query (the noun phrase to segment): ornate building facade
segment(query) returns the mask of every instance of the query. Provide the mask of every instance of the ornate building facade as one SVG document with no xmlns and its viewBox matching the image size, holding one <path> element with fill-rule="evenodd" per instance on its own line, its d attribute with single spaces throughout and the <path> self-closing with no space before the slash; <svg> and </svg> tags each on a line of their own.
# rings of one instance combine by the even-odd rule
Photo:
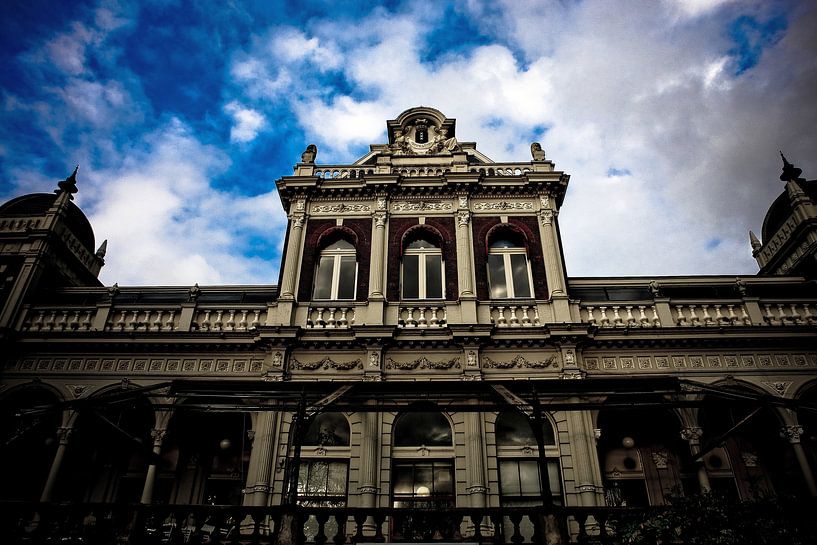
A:
<svg viewBox="0 0 817 545">
<path fill-rule="evenodd" d="M 672 496 L 714 490 L 738 500 L 773 494 L 817 497 L 817 181 L 806 181 L 784 158 L 784 191 L 768 211 L 761 238 L 750 236 L 759 271 L 757 276 L 578 278 L 567 276 L 557 219 L 570 181 L 534 142 L 530 161 L 497 164 L 456 134 L 456 122 L 434 109 L 419 106 L 387 122 L 388 139 L 351 165 L 321 165 L 311 144 L 291 174 L 275 182 L 289 219 L 278 286 L 105 287 L 96 279 L 106 256 L 85 216 L 71 200 L 77 190 L 76 171 L 53 192 L 21 196 L 0 206 L 0 327 L 2 331 L 0 499 L 20 508 L 5 510 L 4 520 L 29 540 L 55 532 L 76 536 L 91 531 L 157 542 L 253 539 L 257 542 L 478 539 L 487 535 L 500 542 L 538 541 L 554 530 L 563 541 L 605 535 L 605 518 L 616 509 L 663 505 Z M 44 506 L 79 506 L 71 517 Z"/>
</svg>

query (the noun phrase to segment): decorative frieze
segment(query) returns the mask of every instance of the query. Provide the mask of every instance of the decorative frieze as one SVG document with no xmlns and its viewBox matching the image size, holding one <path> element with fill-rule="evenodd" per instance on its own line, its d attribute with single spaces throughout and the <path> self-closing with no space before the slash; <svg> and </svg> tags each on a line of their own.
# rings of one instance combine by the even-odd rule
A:
<svg viewBox="0 0 817 545">
<path fill-rule="evenodd" d="M 634 356 L 630 355 L 584 355 L 585 368 L 590 371 L 616 371 L 620 370 L 630 372 L 638 370 L 648 372 L 655 370 L 665 372 L 669 370 L 694 372 L 699 370 L 732 368 L 733 369 L 782 368 L 817 367 L 817 353 L 780 354 L 655 354 Z"/>
<path fill-rule="evenodd" d="M 478 201 L 473 204 L 472 209 L 475 211 L 530 211 L 534 210 L 533 202 L 529 201 Z"/>
<path fill-rule="evenodd" d="M 195 374 L 220 374 L 243 375 L 261 373 L 264 361 L 259 357 L 236 357 L 227 358 L 189 358 L 185 359 L 157 357 L 89 358 L 25 358 L 18 360 L 10 360 L 6 366 L 6 370 L 12 372 L 45 372 L 61 374 L 82 374 L 89 377 L 89 372 L 102 375 L 117 374 L 138 375 Z"/>
<path fill-rule="evenodd" d="M 343 203 L 339 203 L 335 204 L 312 204 L 311 209 L 311 213 L 315 215 L 330 214 L 349 214 L 368 213 L 372 211 L 372 207 L 368 204 L 358 203 L 349 204 Z"/>
<path fill-rule="evenodd" d="M 460 369 L 460 358 L 453 358 L 449 360 L 437 361 L 432 361 L 424 356 L 414 360 L 403 362 L 397 361 L 391 358 L 388 358 L 386 366 L 387 369 L 409 370 L 422 369 L 442 370 L 455 368 Z"/>
<path fill-rule="evenodd" d="M 520 355 L 519 355 L 508 361 L 496 361 L 486 356 L 483 360 L 483 368 L 503 369 L 520 368 L 524 368 L 541 369 L 551 367 L 558 368 L 558 359 L 556 355 L 552 355 L 540 361 L 531 361 Z"/>
<path fill-rule="evenodd" d="M 346 371 L 354 369 L 363 369 L 363 361 L 359 358 L 349 361 L 336 361 L 327 356 L 320 360 L 302 362 L 295 359 L 290 359 L 290 370 L 331 370 Z"/>
<path fill-rule="evenodd" d="M 451 202 L 443 201 L 398 201 L 392 203 L 392 212 L 414 212 L 437 211 L 448 211 L 453 210 L 453 205 Z"/>
</svg>

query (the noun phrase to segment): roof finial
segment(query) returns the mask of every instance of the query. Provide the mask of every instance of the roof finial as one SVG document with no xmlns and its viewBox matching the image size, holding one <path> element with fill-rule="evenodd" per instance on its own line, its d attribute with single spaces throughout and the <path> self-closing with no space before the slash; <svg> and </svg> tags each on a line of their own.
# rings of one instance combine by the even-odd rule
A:
<svg viewBox="0 0 817 545">
<path fill-rule="evenodd" d="M 780 180 L 785 182 L 794 181 L 804 181 L 799 177 L 802 172 L 802 169 L 797 168 L 793 164 L 789 163 L 783 154 L 781 149 L 780 154 L 783 161 L 783 170 L 780 176 Z"/>
<path fill-rule="evenodd" d="M 58 183 L 58 187 L 59 189 L 54 192 L 59 193 L 57 194 L 64 192 L 68 193 L 69 197 L 73 194 L 78 192 L 76 176 L 78 171 L 79 165 L 77 165 L 71 175 L 64 180 Z"/>
<path fill-rule="evenodd" d="M 759 251 L 762 246 L 762 245 L 758 238 L 754 233 L 754 232 L 750 230 L 749 233 L 750 243 L 753 250 L 754 251 Z"/>
<path fill-rule="evenodd" d="M 107 243 L 108 243 L 107 239 L 102 242 L 102 243 L 98 249 L 97 248 L 96 254 L 95 254 L 97 258 L 102 259 L 105 257 L 107 249 Z"/>
</svg>

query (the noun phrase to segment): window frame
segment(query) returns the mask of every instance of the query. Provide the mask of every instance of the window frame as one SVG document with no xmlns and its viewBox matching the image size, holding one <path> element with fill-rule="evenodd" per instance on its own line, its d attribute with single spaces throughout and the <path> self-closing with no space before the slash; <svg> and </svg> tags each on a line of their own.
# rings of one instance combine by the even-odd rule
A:
<svg viewBox="0 0 817 545">
<path fill-rule="evenodd" d="M 342 503 L 344 507 L 348 504 L 348 500 L 350 465 L 348 457 L 331 457 L 327 458 L 321 457 L 319 458 L 304 458 L 300 461 L 299 466 L 297 485 L 296 502 L 300 505 L 304 503 L 316 506 L 329 503 L 336 504 Z M 327 464 L 327 470 L 326 481 L 324 484 L 323 490 L 317 493 L 309 493 L 308 488 L 309 480 L 313 466 L 317 466 L 319 464 Z M 334 493 L 329 493 L 329 480 L 330 472 L 328 468 L 332 464 L 337 464 L 342 465 L 345 469 L 344 488 L 342 492 Z M 307 478 L 302 482 L 302 476 Z M 328 505 L 331 507 L 337 506 L 335 505 Z"/>
<path fill-rule="evenodd" d="M 314 275 L 312 295 L 312 300 L 317 301 L 356 301 L 359 269 L 359 263 L 357 257 L 357 252 L 353 244 L 342 238 L 340 240 L 351 246 L 351 248 L 332 248 L 328 246 L 320 251 L 315 269 Z M 341 284 L 341 267 L 344 257 L 350 257 L 354 257 L 354 276 L 351 297 L 341 299 L 338 296 Z M 318 283 L 322 265 L 324 258 L 332 258 L 332 270 L 329 287 L 329 298 L 321 298 L 317 297 Z M 335 245 L 338 241 L 333 242 Z"/>
<path fill-rule="evenodd" d="M 512 247 L 494 247 L 490 242 L 488 247 L 486 267 L 489 287 L 489 294 L 491 299 L 534 299 L 534 288 L 532 278 L 531 262 L 526 248 L 524 245 Z M 513 274 L 512 255 L 522 255 L 525 259 L 525 266 L 527 278 L 528 295 L 524 296 L 519 296 L 515 293 L 520 290 L 515 284 Z M 498 256 L 502 258 L 502 277 L 503 275 L 506 294 L 502 297 L 494 297 L 493 293 L 494 289 L 494 283 L 491 271 L 490 262 L 492 256 Z M 513 238 L 522 236 L 513 232 Z"/>
<path fill-rule="evenodd" d="M 445 262 L 441 246 L 435 245 L 432 241 L 422 237 L 418 237 L 411 242 L 422 240 L 429 244 L 431 248 L 409 248 L 410 243 L 407 244 L 402 254 L 400 271 L 401 279 L 400 285 L 401 285 L 400 295 L 402 300 L 441 300 L 445 299 Z M 427 256 L 439 256 L 440 260 L 439 262 L 440 284 L 439 289 L 440 295 L 437 297 L 428 297 Z M 417 297 L 410 297 L 405 295 L 406 280 L 405 263 L 406 256 L 418 256 L 417 277 Z"/>
</svg>

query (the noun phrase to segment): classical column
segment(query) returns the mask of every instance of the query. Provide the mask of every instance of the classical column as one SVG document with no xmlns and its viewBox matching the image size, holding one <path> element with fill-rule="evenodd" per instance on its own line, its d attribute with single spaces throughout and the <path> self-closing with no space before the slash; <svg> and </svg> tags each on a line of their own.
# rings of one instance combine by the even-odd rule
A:
<svg viewBox="0 0 817 545">
<path fill-rule="evenodd" d="M 362 428 L 360 450 L 360 466 L 358 492 L 360 496 L 360 507 L 371 509 L 377 507 L 377 498 L 379 467 L 379 459 L 380 451 L 379 447 L 380 437 L 378 426 L 379 418 L 379 413 L 373 412 L 362 412 L 361 416 L 362 420 Z M 367 532 L 374 532 L 375 526 L 373 519 L 369 516 L 363 525 Z"/>
<path fill-rule="evenodd" d="M 549 290 L 551 295 L 565 296 L 566 295 L 561 262 L 561 253 L 558 236 L 555 224 L 555 219 L 559 211 L 549 208 L 542 208 L 539 213 L 540 233 L 547 281 Z M 549 204 L 550 201 L 546 197 L 542 200 Z"/>
<path fill-rule="evenodd" d="M 247 480 L 245 486 L 245 495 L 244 504 L 250 506 L 263 506 L 267 505 L 273 466 L 272 458 L 275 446 L 275 411 L 261 411 L 257 415 L 250 457 Z"/>
<path fill-rule="evenodd" d="M 597 491 L 603 488 L 602 482 L 596 482 L 596 473 L 593 468 L 599 467 L 598 453 L 596 447 L 595 434 L 589 413 L 585 411 L 567 411 L 570 439 L 577 492 L 582 506 L 597 506 Z"/>
<path fill-rule="evenodd" d="M 76 418 L 76 412 L 72 411 L 65 411 L 63 415 L 63 425 L 57 429 L 58 441 L 58 445 L 49 473 L 48 477 L 40 498 L 40 502 L 48 502 L 52 500 L 53 492 L 69 440 L 73 430 L 73 425 Z"/>
<path fill-rule="evenodd" d="M 680 434 L 681 438 L 688 442 L 692 457 L 694 458 L 700 453 L 701 447 L 701 438 L 703 434 L 702 428 L 695 426 L 689 426 L 682 428 Z M 711 486 L 704 462 L 700 461 L 697 464 L 697 478 L 701 492 L 710 492 Z"/>
<path fill-rule="evenodd" d="M 474 297 L 473 279 L 473 251 L 471 239 L 470 226 L 471 213 L 466 209 L 461 209 L 457 211 L 456 223 L 457 221 L 456 236 L 458 279 L 460 293 L 459 298 L 470 298 Z M 464 204 L 467 208 L 467 199 Z"/>
<path fill-rule="evenodd" d="M 476 508 L 484 508 L 487 504 L 487 488 L 485 480 L 485 463 L 484 440 L 481 423 L 481 413 L 468 411 L 464 416 L 465 433 L 467 482 L 466 490 L 470 498 L 470 506 Z"/>
<path fill-rule="evenodd" d="M 802 473 L 807 488 L 811 497 L 817 497 L 817 486 L 815 483 L 814 475 L 809 464 L 801 442 L 801 436 L 804 430 L 802 426 L 798 425 L 786 425 L 781 428 L 780 433 L 781 437 L 788 440 L 793 449 Z"/>
<path fill-rule="evenodd" d="M 369 299 L 381 299 L 384 297 L 383 288 L 383 274 L 386 250 L 386 237 L 385 232 L 387 216 L 387 212 L 379 210 L 373 213 L 373 230 L 371 250 L 371 259 L 369 285 L 370 286 Z M 383 204 L 385 208 L 385 198 Z"/>
<path fill-rule="evenodd" d="M 304 201 L 300 200 L 294 203 L 295 211 L 290 214 L 290 229 L 284 264 L 284 270 L 279 292 L 280 298 L 293 300 L 295 297 L 295 286 L 296 274 L 300 264 L 301 244 L 304 225 L 306 221 L 306 214 L 303 212 L 305 205 Z"/>
<path fill-rule="evenodd" d="M 152 452 L 153 456 L 147 469 L 146 477 L 141 498 L 140 503 L 145 504 L 149 504 L 152 502 L 157 470 L 157 465 L 156 461 L 161 453 L 163 442 L 167 432 L 167 427 L 172 411 L 162 410 L 157 412 L 155 426 L 151 431 L 151 436 L 153 440 L 153 448 Z M 172 400 L 165 399 L 165 403 L 172 403 Z"/>
<path fill-rule="evenodd" d="M 140 502 L 142 504 L 148 504 L 152 503 L 154 489 L 157 469 L 157 465 L 155 459 L 160 456 L 164 439 L 168 430 L 164 429 L 155 428 L 151 430 L 151 436 L 153 439 L 153 448 L 152 452 L 153 456 L 152 460 L 147 469 L 146 477 Z"/>
</svg>

